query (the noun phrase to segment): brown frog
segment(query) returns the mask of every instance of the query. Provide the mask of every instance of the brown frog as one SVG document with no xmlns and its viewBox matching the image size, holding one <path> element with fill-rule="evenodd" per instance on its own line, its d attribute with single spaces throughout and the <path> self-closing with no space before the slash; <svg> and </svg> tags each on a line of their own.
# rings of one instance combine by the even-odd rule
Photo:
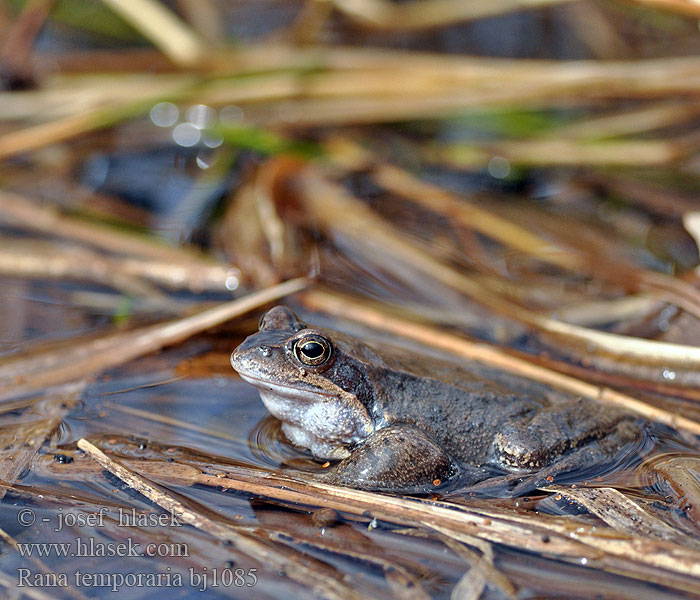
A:
<svg viewBox="0 0 700 600">
<path fill-rule="evenodd" d="M 327 481 L 356 488 L 410 493 L 430 491 L 458 476 L 461 483 L 481 481 L 494 473 L 537 473 L 542 477 L 609 460 L 622 444 L 638 435 L 642 422 L 624 412 L 587 400 L 559 395 L 539 384 L 470 362 L 465 369 L 448 368 L 429 358 L 411 358 L 399 351 L 379 350 L 345 334 L 305 325 L 289 307 L 277 306 L 264 315 L 258 333 L 250 336 L 232 353 L 231 364 L 243 379 L 257 387 L 268 411 L 282 422 L 283 433 L 294 445 L 309 449 L 316 459 L 340 461 L 320 476 Z"/>
</svg>

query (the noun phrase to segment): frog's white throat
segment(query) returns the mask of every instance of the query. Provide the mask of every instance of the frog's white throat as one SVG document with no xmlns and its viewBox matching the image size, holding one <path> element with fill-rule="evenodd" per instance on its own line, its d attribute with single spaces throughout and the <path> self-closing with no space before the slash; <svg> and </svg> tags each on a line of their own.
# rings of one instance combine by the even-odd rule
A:
<svg viewBox="0 0 700 600">
<path fill-rule="evenodd" d="M 354 395 L 342 391 L 343 396 L 322 395 L 302 390 L 268 384 L 263 388 L 256 382 L 263 402 L 270 413 L 283 422 L 283 430 L 288 439 L 295 445 L 308 449 L 319 459 L 338 459 L 349 455 L 348 447 L 353 446 L 363 440 L 374 432 L 374 426 L 366 410 Z"/>
</svg>

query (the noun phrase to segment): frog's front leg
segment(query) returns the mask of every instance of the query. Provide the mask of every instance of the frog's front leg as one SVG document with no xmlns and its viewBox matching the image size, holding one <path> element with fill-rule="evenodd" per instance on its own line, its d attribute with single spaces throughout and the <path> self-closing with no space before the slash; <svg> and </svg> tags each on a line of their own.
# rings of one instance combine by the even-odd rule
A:
<svg viewBox="0 0 700 600">
<path fill-rule="evenodd" d="M 349 456 L 321 475 L 322 479 L 329 483 L 370 490 L 409 493 L 418 493 L 429 492 L 457 474 L 458 468 L 442 449 L 422 431 L 413 426 L 405 424 L 397 424 L 379 430 L 373 434 L 361 445 L 355 448 Z"/>
</svg>

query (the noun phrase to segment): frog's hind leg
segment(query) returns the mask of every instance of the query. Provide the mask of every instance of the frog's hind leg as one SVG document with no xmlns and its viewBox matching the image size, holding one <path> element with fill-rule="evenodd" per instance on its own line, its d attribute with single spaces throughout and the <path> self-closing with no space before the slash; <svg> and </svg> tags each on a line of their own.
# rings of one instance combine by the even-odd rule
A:
<svg viewBox="0 0 700 600">
<path fill-rule="evenodd" d="M 495 436 L 494 445 L 495 457 L 500 464 L 509 469 L 528 470 L 541 469 L 568 452 L 609 435 L 615 428 L 618 423 L 628 417 L 625 413 L 594 403 L 579 399 L 571 403 L 555 405 L 532 416 L 507 422 Z"/>
<path fill-rule="evenodd" d="M 639 446 L 629 444 L 635 439 L 639 440 L 642 427 L 639 421 L 628 419 L 621 421 L 605 436 L 573 450 L 546 467 L 534 473 L 521 475 L 520 482 L 511 489 L 511 496 L 517 496 L 532 492 L 536 489 L 557 483 L 557 477 L 573 471 L 586 471 L 592 476 L 600 475 L 605 465 L 610 465 L 620 460 L 623 456 L 628 457 L 632 455 Z"/>
<path fill-rule="evenodd" d="M 376 491 L 387 491 L 403 493 L 426 493 L 434 490 L 456 475 L 459 469 L 439 446 L 422 431 L 410 425 L 398 424 L 377 431 L 360 446 L 354 449 L 349 457 L 342 460 L 322 475 L 322 479 L 329 483 L 351 487 Z"/>
</svg>

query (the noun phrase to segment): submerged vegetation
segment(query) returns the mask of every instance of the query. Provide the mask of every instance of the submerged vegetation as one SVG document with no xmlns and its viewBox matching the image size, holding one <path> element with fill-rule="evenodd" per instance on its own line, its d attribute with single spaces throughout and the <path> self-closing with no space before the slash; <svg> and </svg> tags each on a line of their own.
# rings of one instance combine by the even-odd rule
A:
<svg viewBox="0 0 700 600">
<path fill-rule="evenodd" d="M 302 0 L 296 1 L 0 0 L 0 584 L 8 597 L 105 598 L 116 588 L 126 597 L 280 596 L 339 598 L 513 598 L 542 597 L 687 598 L 700 596 L 700 287 L 699 282 L 700 6 L 689 0 L 539 0 Z M 228 357 L 267 307 L 282 300 L 332 328 L 439 357 L 447 363 L 475 360 L 575 395 L 626 408 L 657 424 L 630 460 L 556 478 L 526 498 L 493 487 L 424 498 L 377 494 L 318 483 L 307 471 L 325 468 L 286 444 L 254 392 L 238 380 Z"/>
</svg>

